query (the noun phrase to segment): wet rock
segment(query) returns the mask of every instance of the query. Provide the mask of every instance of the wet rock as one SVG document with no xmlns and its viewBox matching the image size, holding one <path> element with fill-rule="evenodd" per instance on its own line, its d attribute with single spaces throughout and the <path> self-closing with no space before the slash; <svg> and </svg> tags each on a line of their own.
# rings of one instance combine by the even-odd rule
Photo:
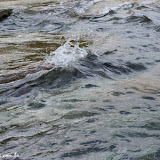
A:
<svg viewBox="0 0 160 160">
<path fill-rule="evenodd" d="M 11 15 L 12 13 L 12 9 L 4 9 L 0 10 L 0 21 L 4 20 L 5 19 Z"/>
</svg>

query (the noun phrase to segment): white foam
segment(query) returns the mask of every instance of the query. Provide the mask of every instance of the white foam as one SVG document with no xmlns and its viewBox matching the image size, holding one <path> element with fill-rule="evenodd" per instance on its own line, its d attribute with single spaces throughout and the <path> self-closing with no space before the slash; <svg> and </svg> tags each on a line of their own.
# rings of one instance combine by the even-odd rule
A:
<svg viewBox="0 0 160 160">
<path fill-rule="evenodd" d="M 94 0 L 90 1 L 82 1 L 79 3 L 80 4 L 74 7 L 74 12 L 79 15 L 82 15 L 83 14 L 96 3 L 102 0 Z"/>
<path fill-rule="evenodd" d="M 73 10 L 73 12 L 77 14 L 78 15 L 82 15 L 83 14 L 96 3 L 102 1 L 100 0 L 84 0 L 80 1 L 76 1 L 72 2 L 72 4 L 69 8 Z M 66 5 L 68 1 L 66 0 L 62 0 L 60 4 L 62 8 L 66 8 L 66 6 L 64 5 Z"/>
<path fill-rule="evenodd" d="M 127 2 L 120 4 L 114 7 L 110 8 L 106 6 L 103 10 L 98 13 L 101 14 L 105 14 L 109 13 L 110 10 L 116 11 L 120 9 L 131 9 L 132 8 L 134 3 L 137 3 L 135 2 Z M 141 1 L 143 2 L 139 3 L 140 6 L 140 4 L 145 5 L 154 3 L 160 0 L 144 0 L 146 1 Z"/>
<path fill-rule="evenodd" d="M 88 53 L 84 48 L 80 48 L 78 42 L 74 43 L 71 42 L 71 40 L 68 40 L 65 44 L 61 46 L 57 49 L 49 54 L 51 55 L 47 57 L 47 61 L 50 63 L 55 65 L 55 67 L 63 67 L 67 68 L 68 67 L 73 67 L 76 62 L 80 59 L 85 57 Z"/>
<path fill-rule="evenodd" d="M 100 10 L 99 14 L 105 14 L 109 13 L 110 10 L 116 11 L 122 8 L 125 9 L 129 9 L 133 7 L 133 3 L 125 2 L 127 3 L 123 3 L 111 8 L 107 7 L 105 7 L 101 12 Z"/>
<path fill-rule="evenodd" d="M 93 7 L 94 2 L 93 1 L 89 2 L 88 2 L 85 1 L 81 2 L 80 6 L 78 6 L 74 8 L 74 12 L 78 14 L 79 15 L 84 14 L 82 13 L 86 13 L 84 12 L 91 7 L 92 5 Z"/>
<path fill-rule="evenodd" d="M 148 1 L 144 1 L 140 4 L 145 5 L 149 5 L 160 1 L 158 0 L 146 0 Z"/>
</svg>

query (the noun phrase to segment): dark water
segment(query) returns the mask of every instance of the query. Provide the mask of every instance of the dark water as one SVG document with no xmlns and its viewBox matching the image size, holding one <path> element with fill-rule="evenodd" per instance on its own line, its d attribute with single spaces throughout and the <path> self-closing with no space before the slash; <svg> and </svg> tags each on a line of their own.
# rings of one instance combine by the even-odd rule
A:
<svg viewBox="0 0 160 160">
<path fill-rule="evenodd" d="M 160 74 L 160 1 L 154 1 L 93 1 L 86 0 L 74 1 L 67 1 L 23 2 L 19 4 L 17 0 L 9 5 L 14 8 L 10 16 L 0 22 L 0 138 L 0 156 L 4 155 L 17 153 L 20 157 L 16 159 L 33 159 L 38 160 L 43 159 L 48 160 L 53 159 L 112 160 L 160 160 L 160 82 L 159 78 Z M 9 3 L 0 1 L 0 6 Z"/>
</svg>

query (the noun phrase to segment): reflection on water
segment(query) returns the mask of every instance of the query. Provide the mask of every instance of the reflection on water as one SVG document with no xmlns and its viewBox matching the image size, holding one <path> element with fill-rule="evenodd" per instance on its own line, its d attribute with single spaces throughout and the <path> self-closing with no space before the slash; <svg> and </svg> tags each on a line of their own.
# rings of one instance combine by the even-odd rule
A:
<svg viewBox="0 0 160 160">
<path fill-rule="evenodd" d="M 0 23 L 0 133 L 0 155 L 19 153 L 21 159 L 88 159 L 95 159 L 120 160 L 124 159 L 137 160 L 158 160 L 160 156 L 160 97 L 159 62 L 160 44 L 159 40 L 160 14 L 159 10 L 160 6 L 159 0 L 152 1 L 124 0 L 113 1 L 103 0 L 82 0 L 78 1 L 66 0 L 61 1 L 53 0 L 36 1 L 32 0 L 28 1 L 0 1 L 0 9 L 5 6 L 3 9 L 13 9 L 12 14 L 4 19 Z"/>
</svg>

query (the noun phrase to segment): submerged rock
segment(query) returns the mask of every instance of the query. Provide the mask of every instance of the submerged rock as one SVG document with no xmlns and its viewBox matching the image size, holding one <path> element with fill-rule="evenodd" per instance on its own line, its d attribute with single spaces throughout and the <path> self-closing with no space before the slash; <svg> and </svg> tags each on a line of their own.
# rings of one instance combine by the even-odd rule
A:
<svg viewBox="0 0 160 160">
<path fill-rule="evenodd" d="M 0 21 L 1 21 L 5 19 L 11 15 L 12 13 L 12 9 L 1 9 L 0 12 Z"/>
</svg>

